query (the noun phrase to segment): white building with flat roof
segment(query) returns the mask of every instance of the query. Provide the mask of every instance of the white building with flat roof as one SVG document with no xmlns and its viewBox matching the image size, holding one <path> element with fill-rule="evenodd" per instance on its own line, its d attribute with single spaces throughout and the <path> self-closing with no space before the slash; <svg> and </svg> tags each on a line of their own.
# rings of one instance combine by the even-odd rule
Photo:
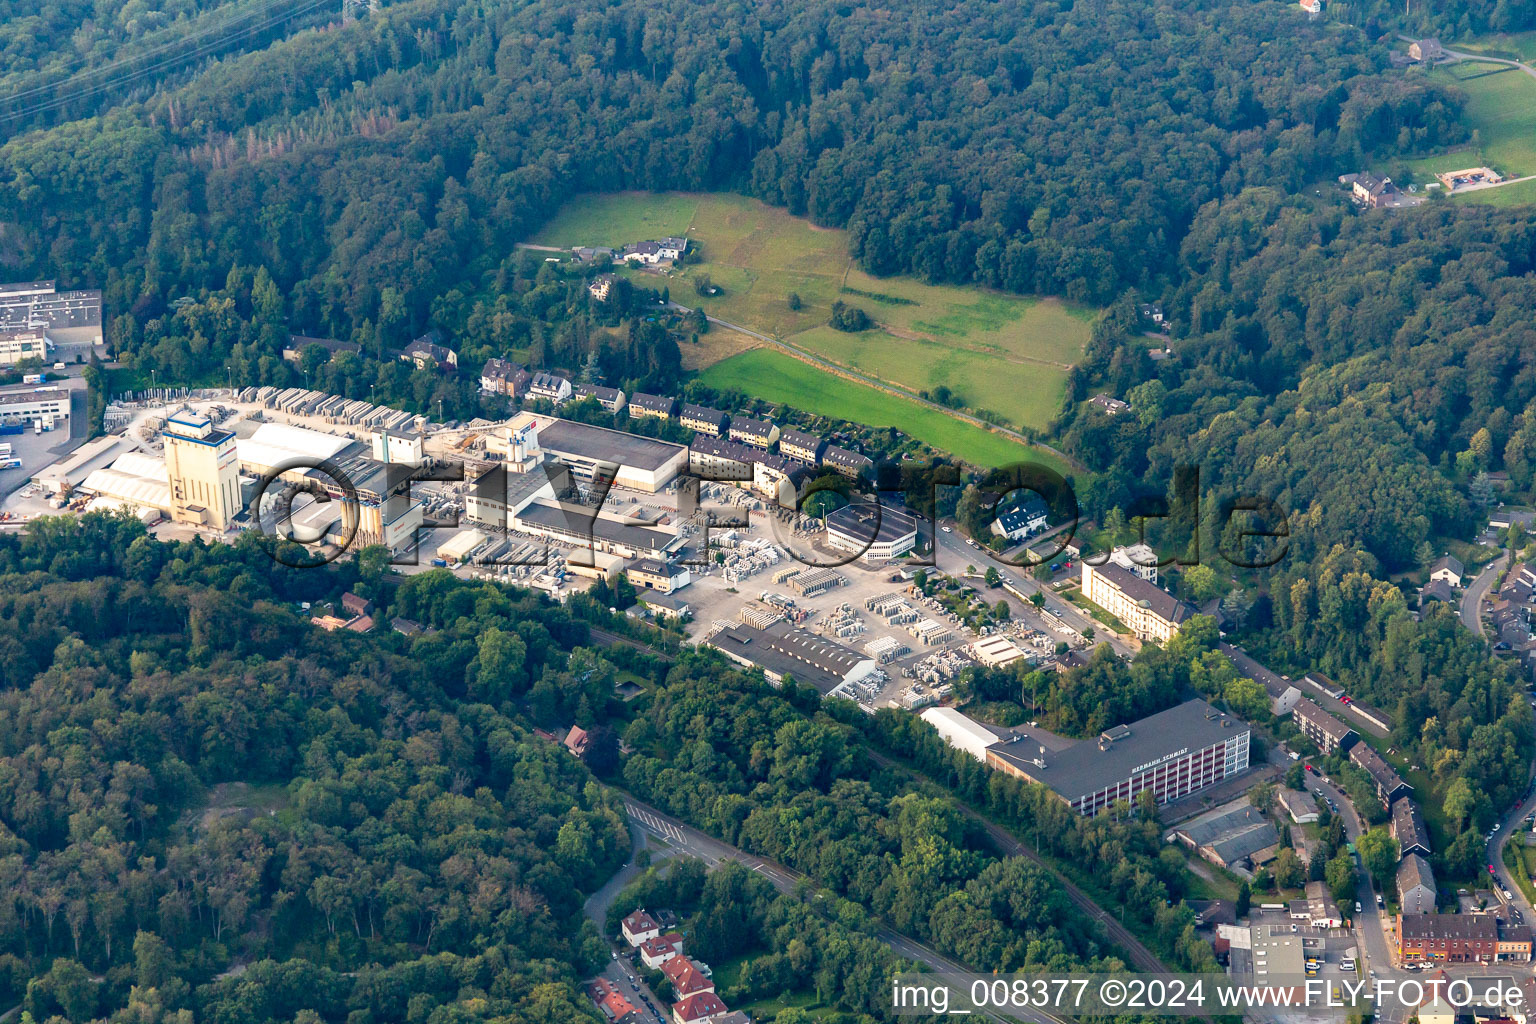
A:
<svg viewBox="0 0 1536 1024">
<path fill-rule="evenodd" d="M 987 749 L 999 742 L 999 737 L 991 730 L 955 709 L 947 707 L 930 707 L 920 712 L 920 717 L 934 727 L 949 746 L 966 752 L 979 761 L 987 761 Z"/>
</svg>

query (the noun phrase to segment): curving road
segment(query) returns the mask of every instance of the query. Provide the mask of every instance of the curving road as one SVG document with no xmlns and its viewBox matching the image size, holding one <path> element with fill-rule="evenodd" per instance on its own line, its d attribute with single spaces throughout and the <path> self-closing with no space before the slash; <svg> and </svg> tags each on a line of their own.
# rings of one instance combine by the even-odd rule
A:
<svg viewBox="0 0 1536 1024">
<path fill-rule="evenodd" d="M 1499 572 L 1510 556 L 1506 550 L 1504 557 L 1493 559 L 1473 581 L 1466 587 L 1460 607 L 1459 614 L 1463 625 L 1476 635 L 1483 636 L 1485 632 L 1481 615 L 1481 606 Z"/>
<path fill-rule="evenodd" d="M 772 861 L 750 854 L 693 828 L 620 790 L 630 821 L 632 833 L 637 829 L 655 837 L 677 852 L 700 859 L 712 867 L 724 861 L 734 861 L 764 876 L 779 892 L 792 893 L 807 876 Z M 875 930 L 875 937 L 899 955 L 934 971 L 953 974 L 983 973 L 943 955 L 910 937 L 882 925 Z M 1039 1011 L 1031 1011 L 1006 1017 L 990 1014 L 982 1015 L 998 1024 L 1013 1020 L 1023 1021 L 1027 1024 L 1067 1024 L 1062 1018 Z"/>
<path fill-rule="evenodd" d="M 957 797 L 956 804 L 962 812 L 982 826 L 999 850 L 1006 856 L 1021 856 L 1049 872 L 1076 908 L 1085 916 L 1099 923 L 1115 943 L 1121 946 L 1136 969 L 1147 973 L 1176 973 L 1174 969 L 1164 963 L 1118 920 L 1102 908 L 1029 845 L 1024 843 L 1002 826 L 992 821 Z M 915 770 L 873 750 L 867 752 L 873 761 L 887 768 L 927 778 Z"/>
</svg>

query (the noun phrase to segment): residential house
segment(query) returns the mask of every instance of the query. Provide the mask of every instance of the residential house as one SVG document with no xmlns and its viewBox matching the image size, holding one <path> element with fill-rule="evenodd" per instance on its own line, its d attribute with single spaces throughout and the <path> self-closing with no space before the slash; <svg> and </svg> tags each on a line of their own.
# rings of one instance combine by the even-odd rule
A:
<svg viewBox="0 0 1536 1024">
<path fill-rule="evenodd" d="M 1440 914 L 1432 913 L 1404 913 L 1399 915 L 1396 929 L 1400 958 L 1411 962 L 1436 961 L 1450 963 L 1476 962 L 1491 963 L 1496 956 L 1498 935 L 1497 922 L 1492 916 L 1469 914 Z"/>
<path fill-rule="evenodd" d="M 563 741 L 565 748 L 579 759 L 584 756 L 590 744 L 590 736 L 588 732 L 580 727 L 573 725 L 568 732 Z"/>
<path fill-rule="evenodd" d="M 715 437 L 725 437 L 731 417 L 723 411 L 698 405 L 684 403 L 678 418 L 682 426 L 708 436 Z"/>
<path fill-rule="evenodd" d="M 1411 43 L 1408 49 L 1409 56 L 1416 61 L 1427 63 L 1432 63 L 1444 59 L 1447 55 L 1438 38 L 1428 37 Z"/>
<path fill-rule="evenodd" d="M 765 450 L 769 449 L 780 437 L 780 429 L 770 421 L 738 416 L 732 418 L 729 425 L 729 439 Z"/>
<path fill-rule="evenodd" d="M 991 533 L 1012 543 L 1021 540 L 1046 527 L 1048 519 L 1048 510 L 1044 504 L 1037 496 L 1031 494 L 1025 500 L 999 513 L 993 521 L 990 528 Z"/>
<path fill-rule="evenodd" d="M 1430 836 L 1418 804 L 1410 798 L 1404 797 L 1395 801 L 1392 805 L 1391 831 L 1398 844 L 1400 857 L 1415 853 L 1426 857 L 1431 855 Z"/>
<path fill-rule="evenodd" d="M 1422 613 L 1428 604 L 1437 601 L 1448 604 L 1456 604 L 1456 595 L 1452 585 L 1444 580 L 1440 579 L 1431 581 L 1421 588 L 1419 594 L 1419 608 Z"/>
<path fill-rule="evenodd" d="M 701 993 L 714 992 L 715 986 L 711 978 L 707 977 L 692 960 L 684 956 L 678 956 L 663 964 L 661 971 L 666 976 L 679 1000 Z"/>
<path fill-rule="evenodd" d="M 874 463 L 867 457 L 860 453 L 835 445 L 827 445 L 823 450 L 820 464 L 850 478 L 856 479 L 873 471 Z"/>
<path fill-rule="evenodd" d="M 644 264 L 653 265 L 666 261 L 675 261 L 681 257 L 688 247 L 688 238 L 667 237 L 662 239 L 642 241 L 625 247 L 619 255 L 620 259 L 625 261 L 634 260 Z"/>
<path fill-rule="evenodd" d="M 1390 808 L 1393 802 L 1402 796 L 1410 795 L 1413 790 L 1368 743 L 1357 743 L 1349 749 L 1349 760 L 1365 771 L 1369 777 L 1384 807 Z"/>
<path fill-rule="evenodd" d="M 1436 887 L 1432 870 L 1427 860 L 1418 853 L 1410 853 L 1402 859 L 1397 869 L 1396 885 L 1402 915 L 1432 915 L 1436 908 Z"/>
<path fill-rule="evenodd" d="M 588 283 L 587 290 L 593 299 L 603 302 L 607 301 L 617 280 L 615 275 L 607 273 L 595 275 Z"/>
<path fill-rule="evenodd" d="M 584 383 L 577 383 L 573 389 L 573 395 L 575 399 L 596 399 L 601 406 L 610 412 L 617 413 L 625 404 L 625 393 L 620 389 L 607 387 Z"/>
<path fill-rule="evenodd" d="M 1131 410 L 1131 406 L 1125 402 L 1102 393 L 1089 398 L 1089 404 L 1097 407 L 1107 414 L 1112 416 Z"/>
<path fill-rule="evenodd" d="M 780 433 L 778 441 L 780 454 L 795 461 L 814 466 L 819 462 L 827 443 L 822 436 L 785 427 Z"/>
<path fill-rule="evenodd" d="M 630 418 L 634 419 L 649 418 L 669 419 L 673 416 L 679 403 L 675 397 L 653 395 L 641 392 L 635 392 L 630 397 L 627 405 Z"/>
<path fill-rule="evenodd" d="M 1356 201 L 1369 208 L 1379 208 L 1395 204 L 1400 193 L 1389 178 L 1369 172 L 1363 172 L 1355 176 L 1352 185 L 1352 195 Z"/>
<path fill-rule="evenodd" d="M 674 1003 L 672 1009 L 673 1024 L 702 1024 L 714 1017 L 728 1012 L 727 1007 L 714 992 L 705 992 L 693 995 Z"/>
<path fill-rule="evenodd" d="M 574 393 L 571 381 L 562 376 L 541 371 L 532 374 L 526 393 L 529 398 L 546 400 L 558 405 L 570 399 Z"/>
<path fill-rule="evenodd" d="M 637 947 L 646 941 L 659 936 L 660 932 L 659 926 L 655 919 L 642 908 L 633 912 L 621 921 L 621 933 L 630 946 Z"/>
<path fill-rule="evenodd" d="M 658 970 L 668 961 L 682 954 L 683 938 L 678 932 L 667 932 L 647 940 L 640 944 L 639 950 L 642 963 L 650 969 Z"/>
<path fill-rule="evenodd" d="M 1441 556 L 1430 568 L 1429 575 L 1429 581 L 1442 580 L 1459 589 L 1463 584 L 1465 569 L 1464 565 L 1461 561 L 1450 554 Z"/>
<path fill-rule="evenodd" d="M 482 369 L 480 377 L 480 388 L 482 392 L 516 399 L 522 397 L 532 376 L 526 368 L 510 361 L 497 358 L 492 358 L 487 360 Z"/>
<path fill-rule="evenodd" d="M 363 347 L 357 342 L 290 334 L 286 345 L 282 351 L 282 358 L 287 361 L 298 362 L 302 359 L 304 351 L 311 346 L 318 346 L 326 352 L 329 359 L 342 352 L 349 352 L 360 355 Z"/>
<path fill-rule="evenodd" d="M 1293 712 L 1293 720 L 1304 735 L 1316 745 L 1323 754 L 1327 755 L 1337 750 L 1348 751 L 1357 745 L 1359 737 L 1354 730 L 1310 700 L 1304 699 L 1297 702 Z"/>
<path fill-rule="evenodd" d="M 457 353 L 444 345 L 442 333 L 434 329 L 411 341 L 399 354 L 401 361 L 413 363 L 417 369 L 431 369 L 440 371 L 456 369 L 458 361 Z"/>
</svg>

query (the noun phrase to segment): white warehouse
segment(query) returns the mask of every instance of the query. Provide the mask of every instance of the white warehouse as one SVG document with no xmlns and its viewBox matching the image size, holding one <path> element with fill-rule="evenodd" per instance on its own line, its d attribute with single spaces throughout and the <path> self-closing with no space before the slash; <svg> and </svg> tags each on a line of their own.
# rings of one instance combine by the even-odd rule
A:
<svg viewBox="0 0 1536 1024">
<path fill-rule="evenodd" d="M 930 707 L 920 713 L 920 717 L 934 726 L 946 743 L 969 754 L 981 762 L 986 762 L 986 749 L 1000 740 L 991 730 L 954 709 L 946 707 Z"/>
</svg>

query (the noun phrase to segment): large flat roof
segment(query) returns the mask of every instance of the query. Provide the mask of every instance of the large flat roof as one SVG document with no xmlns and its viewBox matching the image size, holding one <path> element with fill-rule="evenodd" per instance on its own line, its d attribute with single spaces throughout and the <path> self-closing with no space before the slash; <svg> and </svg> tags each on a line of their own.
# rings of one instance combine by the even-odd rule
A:
<svg viewBox="0 0 1536 1024">
<path fill-rule="evenodd" d="M 537 499 L 516 514 L 517 521 L 585 537 L 588 531 L 597 539 L 622 544 L 637 551 L 658 552 L 669 550 L 681 542 L 676 534 L 600 515 L 593 519 L 591 508 Z"/>
<path fill-rule="evenodd" d="M 882 503 L 877 511 L 872 502 L 846 505 L 828 514 L 825 519 L 827 530 L 835 530 L 862 543 L 888 543 L 917 532 L 917 520 L 909 512 Z"/>
<path fill-rule="evenodd" d="M 540 417 L 536 418 L 539 446 L 557 455 L 564 453 L 581 459 L 609 461 L 625 466 L 654 471 L 662 468 L 686 450 L 682 446 L 619 431 L 569 420 Z"/>
<path fill-rule="evenodd" d="M 1092 794 L 1183 753 L 1200 750 L 1249 731 L 1247 724 L 1210 706 L 1205 700 L 1193 699 L 1136 722 L 1107 731 L 1104 736 L 1117 736 L 1106 743 L 1102 738 L 1082 740 L 1061 750 L 1044 754 L 1044 769 L 1030 760 L 1039 756 L 1038 746 L 1026 740 L 994 745 L 988 751 L 1014 764 L 1031 777 L 1071 801 Z"/>
<path fill-rule="evenodd" d="M 869 659 L 827 639 L 779 622 L 765 629 L 740 624 L 721 631 L 710 641 L 712 645 L 778 676 L 793 676 L 797 681 L 810 684 L 824 695 L 841 685 L 856 666 Z"/>
</svg>

